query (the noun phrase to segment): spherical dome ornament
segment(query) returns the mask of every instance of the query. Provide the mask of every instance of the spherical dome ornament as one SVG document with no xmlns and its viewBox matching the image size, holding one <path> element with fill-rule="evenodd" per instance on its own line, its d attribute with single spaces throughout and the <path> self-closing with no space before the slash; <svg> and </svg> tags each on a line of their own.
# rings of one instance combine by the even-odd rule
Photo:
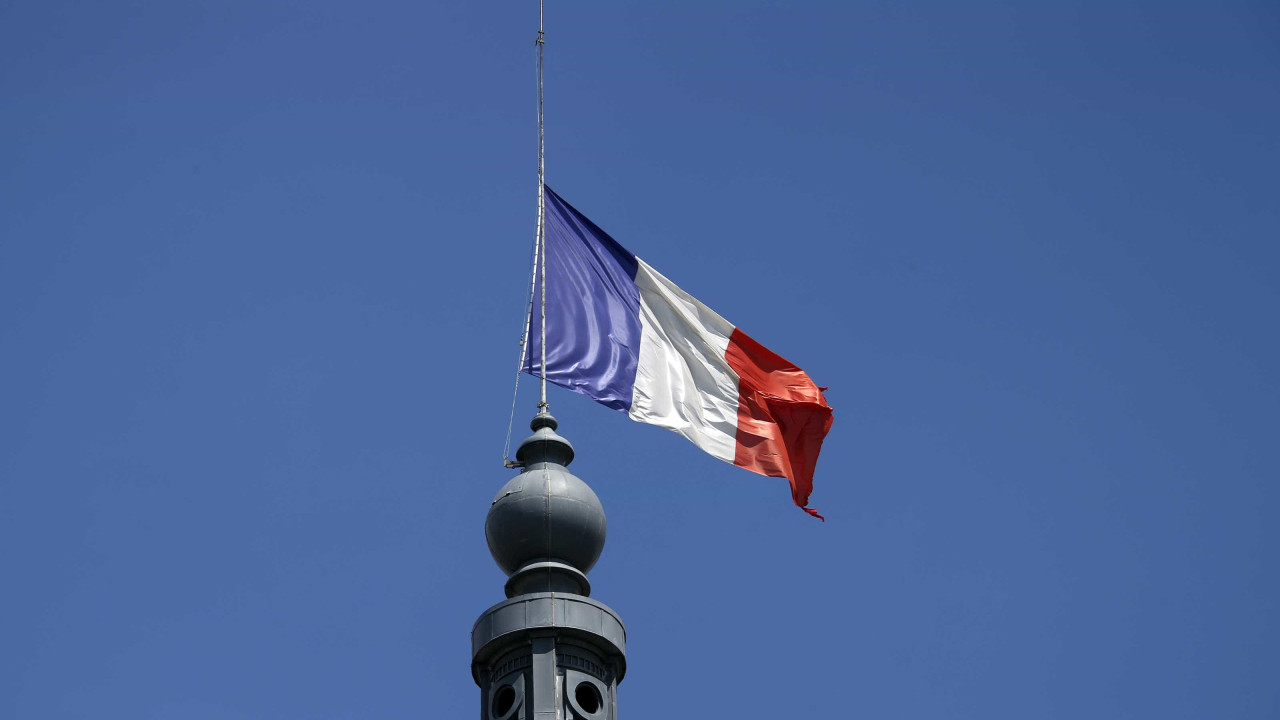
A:
<svg viewBox="0 0 1280 720">
<path fill-rule="evenodd" d="M 585 575 L 595 564 L 603 549 L 607 532 L 606 517 L 599 499 L 588 485 L 565 468 L 573 458 L 572 444 L 554 432 L 558 423 L 547 413 L 541 412 L 530 422 L 534 433 L 521 444 L 516 454 L 523 467 L 522 472 L 510 480 L 498 493 L 489 509 L 485 524 L 486 537 L 491 554 L 500 568 L 509 576 L 534 564 L 564 564 Z M 590 590 L 583 576 L 584 594 Z"/>
</svg>

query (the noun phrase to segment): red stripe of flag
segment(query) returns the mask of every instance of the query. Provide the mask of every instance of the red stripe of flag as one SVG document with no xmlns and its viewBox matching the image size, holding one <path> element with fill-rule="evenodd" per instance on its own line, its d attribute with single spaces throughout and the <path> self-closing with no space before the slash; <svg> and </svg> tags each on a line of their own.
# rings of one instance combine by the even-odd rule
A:
<svg viewBox="0 0 1280 720">
<path fill-rule="evenodd" d="M 812 490 L 812 478 L 822 443 L 833 422 L 832 411 L 820 389 L 806 373 L 735 328 L 726 351 L 726 360 L 740 378 L 736 455 L 733 464 L 763 475 L 788 478 L 795 504 L 819 519 L 825 519 L 814 510 L 806 507 Z"/>
</svg>

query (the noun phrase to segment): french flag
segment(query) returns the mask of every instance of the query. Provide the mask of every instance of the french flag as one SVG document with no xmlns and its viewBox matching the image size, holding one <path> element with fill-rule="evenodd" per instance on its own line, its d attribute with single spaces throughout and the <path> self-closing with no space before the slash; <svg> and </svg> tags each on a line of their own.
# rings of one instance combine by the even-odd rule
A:
<svg viewBox="0 0 1280 720">
<path fill-rule="evenodd" d="M 762 475 L 788 478 L 795 504 L 817 518 L 823 517 L 807 506 L 817 457 L 834 418 L 821 390 L 805 372 L 763 346 L 684 291 L 616 241 L 545 185 L 546 380 L 628 414 L 631 419 L 676 431 L 713 456 Z M 541 377 L 540 303 L 533 302 L 524 371 Z M 541 277 L 535 280 L 535 298 L 540 297 Z"/>
</svg>

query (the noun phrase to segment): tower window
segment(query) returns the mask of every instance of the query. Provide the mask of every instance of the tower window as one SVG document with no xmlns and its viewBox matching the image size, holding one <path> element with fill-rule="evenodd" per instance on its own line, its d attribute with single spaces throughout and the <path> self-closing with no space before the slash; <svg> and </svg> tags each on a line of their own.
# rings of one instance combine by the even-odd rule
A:
<svg viewBox="0 0 1280 720">
<path fill-rule="evenodd" d="M 574 691 L 574 698 L 581 709 L 587 713 L 594 715 L 601 709 L 602 701 L 599 691 L 594 684 L 585 681 L 578 683 Z"/>
<path fill-rule="evenodd" d="M 516 700 L 516 693 L 514 689 L 511 685 L 503 685 L 495 694 L 493 699 L 491 711 L 494 718 L 503 718 L 510 712 Z"/>
</svg>

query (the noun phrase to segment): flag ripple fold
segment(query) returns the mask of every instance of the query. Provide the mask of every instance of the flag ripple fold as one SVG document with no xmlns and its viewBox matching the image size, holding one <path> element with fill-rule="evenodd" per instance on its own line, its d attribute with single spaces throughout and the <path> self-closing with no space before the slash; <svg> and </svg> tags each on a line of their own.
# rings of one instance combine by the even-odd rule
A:
<svg viewBox="0 0 1280 720">
<path fill-rule="evenodd" d="M 628 414 L 632 419 L 676 431 L 713 456 L 759 474 L 789 479 L 794 503 L 815 517 L 823 517 L 808 506 L 816 460 L 834 417 L 822 391 L 805 372 L 751 338 L 633 254 L 547 187 L 546 191 L 546 380 Z M 524 371 L 541 376 L 540 304 L 533 303 Z M 535 298 L 540 297 L 541 277 L 535 280 Z"/>
</svg>

